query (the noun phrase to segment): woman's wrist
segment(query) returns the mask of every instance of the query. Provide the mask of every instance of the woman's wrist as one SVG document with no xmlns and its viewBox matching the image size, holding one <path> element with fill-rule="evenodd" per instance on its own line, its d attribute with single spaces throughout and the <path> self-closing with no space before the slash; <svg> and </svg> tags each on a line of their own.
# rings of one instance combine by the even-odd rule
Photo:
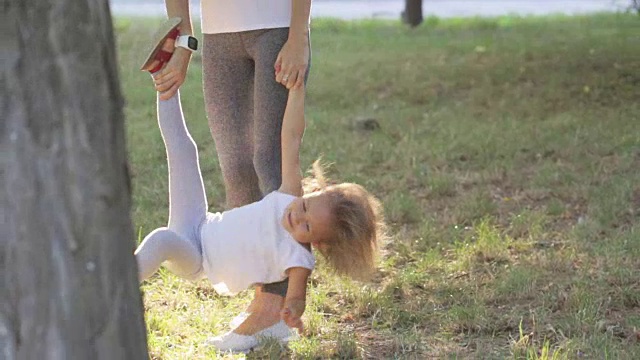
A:
<svg viewBox="0 0 640 360">
<path fill-rule="evenodd" d="M 180 47 L 176 47 L 174 52 L 174 56 L 176 56 L 185 61 L 190 62 L 190 60 L 192 56 L 192 51 Z"/>
<path fill-rule="evenodd" d="M 293 42 L 299 42 L 308 43 L 308 28 L 305 32 L 305 30 L 298 30 L 290 29 L 288 37 L 288 41 Z"/>
<path fill-rule="evenodd" d="M 308 41 L 309 28 L 310 18 L 311 0 L 292 0 L 292 6 L 290 23 L 289 36 L 289 40 L 295 41 L 301 39 Z"/>
</svg>

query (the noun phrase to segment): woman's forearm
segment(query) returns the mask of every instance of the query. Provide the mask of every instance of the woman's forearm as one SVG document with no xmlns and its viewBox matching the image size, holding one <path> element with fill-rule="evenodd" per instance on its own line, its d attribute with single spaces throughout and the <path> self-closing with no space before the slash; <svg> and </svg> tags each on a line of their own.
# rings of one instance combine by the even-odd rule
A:
<svg viewBox="0 0 640 360">
<path fill-rule="evenodd" d="M 165 0 L 165 5 L 167 14 L 169 18 L 174 17 L 178 17 L 182 18 L 182 22 L 180 26 L 180 35 L 193 35 L 193 30 L 191 22 L 190 10 L 189 5 L 189 0 Z"/>
<path fill-rule="evenodd" d="M 291 0 L 292 4 L 291 19 L 290 25 L 289 38 L 300 38 L 307 39 L 308 35 L 309 27 L 309 20 L 311 4 L 311 0 Z"/>
</svg>

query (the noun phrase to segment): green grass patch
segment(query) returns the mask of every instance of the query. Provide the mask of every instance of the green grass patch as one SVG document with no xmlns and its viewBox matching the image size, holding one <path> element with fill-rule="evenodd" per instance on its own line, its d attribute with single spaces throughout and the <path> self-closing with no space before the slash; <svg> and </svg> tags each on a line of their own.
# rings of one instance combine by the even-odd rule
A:
<svg viewBox="0 0 640 360">
<path fill-rule="evenodd" d="M 514 359 L 640 359 L 640 185 L 640 19 L 627 13 L 572 17 L 512 17 L 444 20 L 430 17 L 418 29 L 409 29 L 393 21 L 367 21 L 314 20 L 312 27 L 313 57 L 308 89 L 308 124 L 301 160 L 305 169 L 319 156 L 331 164 L 330 174 L 338 179 L 362 183 L 382 199 L 391 231 L 390 241 L 382 246 L 383 257 L 374 280 L 365 284 L 339 279 L 326 270 L 322 261 L 312 277 L 305 320 L 309 334 L 285 348 L 270 342 L 247 358 L 266 359 L 385 358 Z M 141 237 L 168 221 L 166 163 L 164 149 L 155 118 L 155 95 L 148 76 L 138 70 L 141 52 L 159 19 L 115 18 L 120 77 L 126 103 L 127 138 L 133 189 L 132 218 Z M 163 270 L 142 286 L 151 359 L 243 358 L 239 355 L 217 354 L 204 345 L 206 338 L 228 332 L 228 321 L 250 303 L 251 291 L 229 298 L 217 296 L 206 281 L 186 283 Z M 224 189 L 203 103 L 200 54 L 195 55 L 181 93 L 188 128 L 197 143 L 211 212 L 222 209 Z M 363 119 L 374 119 L 380 126 L 369 129 L 360 125 Z"/>
</svg>

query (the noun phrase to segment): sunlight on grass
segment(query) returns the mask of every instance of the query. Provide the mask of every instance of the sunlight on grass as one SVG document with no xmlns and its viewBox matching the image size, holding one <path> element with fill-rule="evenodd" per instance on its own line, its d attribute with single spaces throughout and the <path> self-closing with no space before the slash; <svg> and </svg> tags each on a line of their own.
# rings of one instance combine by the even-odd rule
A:
<svg viewBox="0 0 640 360">
<path fill-rule="evenodd" d="M 389 242 L 381 245 L 383 257 L 372 282 L 354 282 L 331 275 L 320 258 L 311 280 L 305 316 L 306 334 L 285 348 L 271 341 L 246 357 L 252 359 L 358 359 L 481 359 L 639 359 L 640 299 L 640 148 L 640 86 L 640 22 L 636 16 L 619 13 L 577 17 L 506 17 L 487 19 L 426 19 L 423 26 L 411 30 L 393 21 L 345 21 L 321 19 L 312 23 L 313 57 L 308 89 L 307 126 L 301 160 L 304 171 L 318 156 L 330 163 L 329 174 L 334 179 L 361 183 L 383 200 L 391 232 Z M 159 19 L 114 19 L 125 104 L 130 173 L 132 178 L 132 215 L 140 242 L 149 231 L 166 224 L 168 213 L 165 149 L 155 121 L 155 96 L 148 75 L 137 70 L 141 52 Z M 244 355 L 218 354 L 205 345 L 206 339 L 229 331 L 229 320 L 249 305 L 251 290 L 232 298 L 218 296 L 207 281 L 186 283 L 163 270 L 142 285 L 151 359 L 241 359 Z M 189 130 L 197 144 L 211 212 L 223 209 L 224 189 L 203 105 L 200 53 L 195 53 L 181 93 Z"/>
<path fill-rule="evenodd" d="M 473 233 L 469 235 L 463 242 L 459 242 L 456 250 L 457 258 L 461 260 L 459 270 L 471 270 L 475 267 L 490 263 L 498 264 L 508 262 L 509 258 L 509 253 L 508 249 L 512 241 L 510 238 L 505 236 L 487 220 L 483 220 L 473 228 Z"/>
</svg>

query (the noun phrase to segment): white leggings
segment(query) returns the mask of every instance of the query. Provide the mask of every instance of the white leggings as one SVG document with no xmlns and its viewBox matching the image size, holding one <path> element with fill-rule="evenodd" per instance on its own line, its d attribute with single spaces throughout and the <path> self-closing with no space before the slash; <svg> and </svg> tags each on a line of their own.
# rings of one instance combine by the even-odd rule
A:
<svg viewBox="0 0 640 360">
<path fill-rule="evenodd" d="M 165 145 L 167 154 L 169 179 L 169 219 L 168 226 L 156 229 L 146 236 L 135 252 L 140 281 L 147 279 L 156 272 L 165 261 L 168 269 L 176 275 L 189 280 L 194 280 L 202 276 L 202 252 L 200 234 L 200 226 L 206 219 L 208 207 L 198 159 L 197 147 L 186 127 L 181 106 L 179 92 L 170 99 L 165 101 L 157 99 L 158 122 Z"/>
</svg>

